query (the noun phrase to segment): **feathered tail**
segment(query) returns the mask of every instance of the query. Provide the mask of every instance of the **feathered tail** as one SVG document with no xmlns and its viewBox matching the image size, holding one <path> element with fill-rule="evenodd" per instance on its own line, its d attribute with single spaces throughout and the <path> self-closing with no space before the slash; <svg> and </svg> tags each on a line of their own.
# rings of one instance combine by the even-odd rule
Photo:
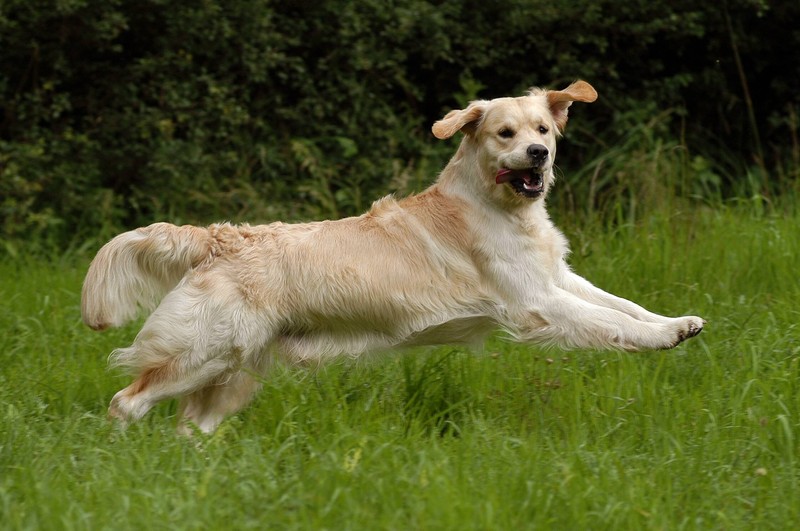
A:
<svg viewBox="0 0 800 531">
<path fill-rule="evenodd" d="M 188 271 L 212 256 L 212 239 L 207 229 L 187 225 L 180 227 L 166 223 L 158 223 L 121 234 L 103 246 L 90 265 L 82 290 L 82 319 L 90 328 L 97 330 L 120 326 L 136 317 L 140 308 L 153 310 L 167 292 L 173 289 Z"/>
</svg>

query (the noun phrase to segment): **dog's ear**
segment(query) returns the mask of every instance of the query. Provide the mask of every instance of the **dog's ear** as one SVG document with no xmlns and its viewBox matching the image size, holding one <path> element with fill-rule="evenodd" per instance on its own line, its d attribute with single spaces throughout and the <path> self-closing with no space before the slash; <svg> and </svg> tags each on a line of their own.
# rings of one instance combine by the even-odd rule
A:
<svg viewBox="0 0 800 531">
<path fill-rule="evenodd" d="M 546 97 L 553 117 L 559 130 L 563 131 L 566 125 L 568 118 L 568 109 L 573 101 L 588 102 L 586 103 L 594 102 L 598 96 L 594 88 L 588 83 L 579 79 L 564 89 L 559 91 L 546 91 Z"/>
<path fill-rule="evenodd" d="M 450 111 L 445 117 L 435 123 L 432 127 L 432 131 L 435 137 L 439 139 L 446 139 L 451 137 L 459 131 L 463 131 L 467 134 L 474 132 L 477 123 L 483 115 L 488 102 L 482 101 L 472 101 L 466 109 Z"/>
</svg>

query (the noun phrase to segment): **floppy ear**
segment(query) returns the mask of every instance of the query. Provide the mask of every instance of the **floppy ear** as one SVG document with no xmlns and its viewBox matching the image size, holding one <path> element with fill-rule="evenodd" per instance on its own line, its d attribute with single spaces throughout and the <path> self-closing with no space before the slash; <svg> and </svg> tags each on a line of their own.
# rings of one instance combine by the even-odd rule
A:
<svg viewBox="0 0 800 531">
<path fill-rule="evenodd" d="M 439 139 L 446 139 L 451 137 L 461 130 L 468 134 L 473 132 L 477 122 L 482 117 L 487 104 L 487 101 L 472 101 L 466 109 L 450 111 L 445 117 L 435 123 L 432 127 L 432 131 L 435 137 Z"/>
<path fill-rule="evenodd" d="M 579 79 L 561 91 L 546 91 L 546 97 L 553 117 L 559 130 L 563 131 L 566 125 L 568 118 L 568 109 L 573 101 L 577 101 L 590 103 L 596 100 L 598 96 L 594 88 L 588 83 Z"/>
</svg>

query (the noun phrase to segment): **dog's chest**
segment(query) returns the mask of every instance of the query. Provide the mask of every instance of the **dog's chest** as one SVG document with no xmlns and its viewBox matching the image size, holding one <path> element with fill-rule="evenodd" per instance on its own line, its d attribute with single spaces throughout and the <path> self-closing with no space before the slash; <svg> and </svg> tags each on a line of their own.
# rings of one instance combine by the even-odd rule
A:
<svg viewBox="0 0 800 531">
<path fill-rule="evenodd" d="M 564 257 L 568 250 L 565 238 L 552 224 L 548 219 L 539 222 L 507 223 L 503 230 L 498 230 L 482 239 L 483 244 L 479 251 L 481 268 L 486 276 L 508 303 L 528 298 L 529 294 L 545 289 L 553 284 L 556 277 L 564 266 Z"/>
</svg>

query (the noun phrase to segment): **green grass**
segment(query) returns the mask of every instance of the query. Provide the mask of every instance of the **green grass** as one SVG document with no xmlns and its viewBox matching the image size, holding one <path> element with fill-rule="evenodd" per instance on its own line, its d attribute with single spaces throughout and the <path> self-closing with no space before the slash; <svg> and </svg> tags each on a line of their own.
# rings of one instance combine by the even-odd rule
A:
<svg viewBox="0 0 800 531">
<path fill-rule="evenodd" d="M 128 379 L 105 369 L 108 352 L 131 341 L 137 327 L 94 333 L 79 322 L 79 292 L 86 261 L 73 258 L 48 262 L 22 258 L 0 264 L 0 527 L 11 529 L 215 529 L 219 528 L 380 529 L 786 529 L 800 523 L 800 310 L 800 236 L 800 215 L 755 215 L 750 208 L 691 209 L 646 217 L 638 225 L 612 229 L 567 225 L 576 270 L 602 287 L 666 314 L 700 314 L 710 322 L 702 335 L 669 352 L 627 353 L 549 350 L 492 339 L 481 352 L 450 348 L 418 350 L 366 363 L 334 364 L 315 371 L 281 368 L 271 376 L 253 406 L 225 422 L 214 436 L 190 440 L 174 435 L 175 403 L 165 403 L 124 433 L 105 420 L 106 402 Z"/>
</svg>

